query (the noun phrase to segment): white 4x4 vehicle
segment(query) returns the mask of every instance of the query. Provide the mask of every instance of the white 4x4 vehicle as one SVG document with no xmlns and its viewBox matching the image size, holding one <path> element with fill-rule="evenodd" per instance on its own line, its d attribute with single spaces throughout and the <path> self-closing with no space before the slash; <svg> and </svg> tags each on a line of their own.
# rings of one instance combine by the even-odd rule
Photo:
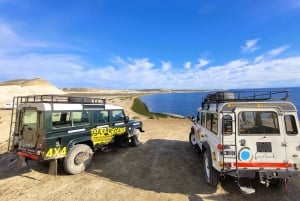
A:
<svg viewBox="0 0 300 201">
<path fill-rule="evenodd" d="M 288 91 L 255 91 L 233 92 L 222 91 L 207 95 L 202 102 L 202 106 L 198 110 L 197 117 L 192 119 L 193 122 L 189 136 L 190 143 L 203 154 L 203 161 L 204 177 L 207 183 L 213 186 L 217 185 L 220 178 L 229 175 L 236 178 L 241 189 L 245 191 L 246 187 L 241 187 L 239 182 L 241 178 L 258 178 L 262 184 L 280 186 L 286 182 L 288 178 L 299 171 L 300 165 L 300 145 L 299 124 L 297 114 L 297 110 L 293 103 L 288 101 Z M 254 192 L 254 188 L 249 190 Z"/>
</svg>

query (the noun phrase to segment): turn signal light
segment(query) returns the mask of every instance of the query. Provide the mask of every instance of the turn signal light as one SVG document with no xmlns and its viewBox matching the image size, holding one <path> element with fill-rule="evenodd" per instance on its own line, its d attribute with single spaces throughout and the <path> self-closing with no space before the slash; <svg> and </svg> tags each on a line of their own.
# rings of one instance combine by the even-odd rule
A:
<svg viewBox="0 0 300 201">
<path fill-rule="evenodd" d="M 223 148 L 224 148 L 222 144 L 218 144 L 217 147 L 218 150 L 223 150 Z"/>
</svg>

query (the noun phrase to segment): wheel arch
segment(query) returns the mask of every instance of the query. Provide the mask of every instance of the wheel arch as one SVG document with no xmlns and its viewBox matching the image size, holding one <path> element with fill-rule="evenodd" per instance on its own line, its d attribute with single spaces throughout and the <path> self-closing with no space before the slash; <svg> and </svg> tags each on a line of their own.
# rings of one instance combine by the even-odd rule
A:
<svg viewBox="0 0 300 201">
<path fill-rule="evenodd" d="M 205 141 L 202 145 L 202 151 L 204 152 L 205 151 L 209 151 L 211 154 L 211 150 L 209 144 L 206 142 Z"/>
<path fill-rule="evenodd" d="M 95 148 L 93 143 L 90 137 L 88 136 L 85 136 L 71 140 L 68 144 L 68 150 L 72 148 L 74 145 L 81 144 L 85 144 L 91 147 L 92 150 L 96 149 Z"/>
<path fill-rule="evenodd" d="M 192 126 L 190 130 L 190 133 L 195 133 L 195 130 L 193 126 Z"/>
</svg>

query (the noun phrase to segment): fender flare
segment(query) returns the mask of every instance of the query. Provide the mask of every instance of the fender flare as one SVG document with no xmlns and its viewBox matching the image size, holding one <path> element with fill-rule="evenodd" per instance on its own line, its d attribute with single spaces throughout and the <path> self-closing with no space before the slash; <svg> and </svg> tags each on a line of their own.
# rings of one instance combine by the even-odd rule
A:
<svg viewBox="0 0 300 201">
<path fill-rule="evenodd" d="M 85 144 L 91 147 L 92 150 L 96 149 L 95 148 L 90 136 L 83 136 L 78 138 L 77 138 L 70 141 L 69 142 L 67 148 L 67 150 L 71 149 L 74 145 L 79 144 Z"/>
<path fill-rule="evenodd" d="M 211 153 L 210 145 L 206 142 L 205 141 L 202 145 L 202 151 L 204 146 L 204 149 L 210 152 Z"/>
</svg>

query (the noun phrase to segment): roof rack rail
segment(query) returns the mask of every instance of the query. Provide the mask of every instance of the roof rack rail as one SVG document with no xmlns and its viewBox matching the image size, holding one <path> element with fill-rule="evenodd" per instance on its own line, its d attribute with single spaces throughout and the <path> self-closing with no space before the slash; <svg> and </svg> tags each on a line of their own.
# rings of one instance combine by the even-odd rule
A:
<svg viewBox="0 0 300 201">
<path fill-rule="evenodd" d="M 54 95 L 32 95 L 28 96 L 22 96 L 14 97 L 18 99 L 18 103 L 70 103 L 95 104 L 104 104 L 106 103 L 106 99 L 99 98 L 81 97 L 74 96 Z"/>
<path fill-rule="evenodd" d="M 218 91 L 207 95 L 202 102 L 203 106 L 205 104 L 215 103 L 234 102 L 242 102 L 261 101 L 273 101 L 277 100 L 288 101 L 289 99 L 289 94 L 290 90 L 249 90 L 239 91 L 234 90 L 230 91 Z"/>
</svg>

